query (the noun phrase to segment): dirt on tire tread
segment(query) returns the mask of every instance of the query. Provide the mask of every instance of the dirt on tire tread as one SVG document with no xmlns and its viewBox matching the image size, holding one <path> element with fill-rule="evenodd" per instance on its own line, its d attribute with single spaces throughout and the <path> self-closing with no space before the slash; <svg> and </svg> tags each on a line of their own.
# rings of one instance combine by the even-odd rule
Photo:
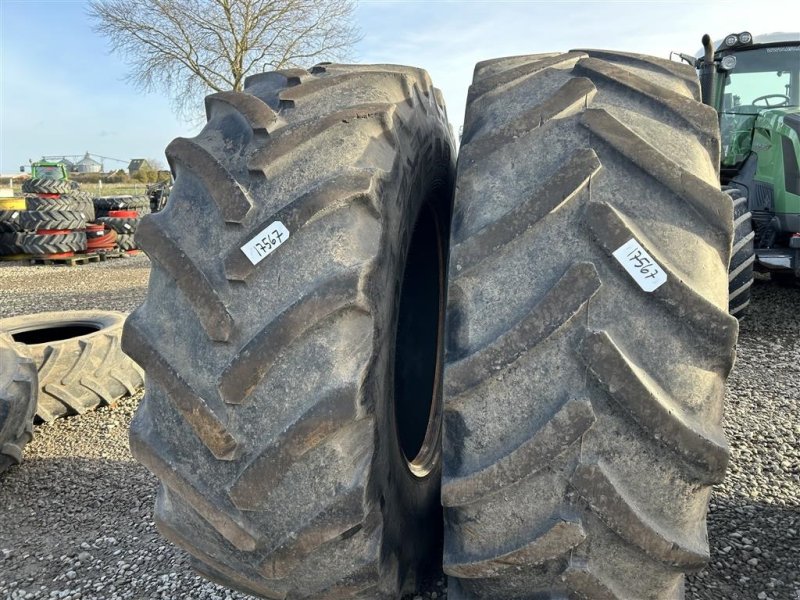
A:
<svg viewBox="0 0 800 600">
<path fill-rule="evenodd" d="M 720 427 L 724 381 L 732 365 L 737 323 L 726 313 L 726 272 L 732 241 L 732 205 L 718 188 L 716 115 L 697 101 L 695 76 L 650 57 L 594 50 L 487 61 L 478 66 L 469 102 L 458 175 L 449 295 L 445 401 L 443 500 L 445 507 L 445 572 L 450 575 L 449 599 L 526 599 L 533 593 L 599 598 L 678 598 L 684 572 L 700 567 L 708 557 L 704 518 L 710 486 L 723 476 L 729 452 Z M 667 274 L 667 282 L 649 295 L 643 292 L 611 253 L 635 237 Z M 541 115 L 524 125 L 521 114 Z M 686 152 L 667 158 L 676 145 Z M 564 169 L 571 161 L 584 167 Z M 501 172 L 503 187 L 494 186 Z"/>
<path fill-rule="evenodd" d="M 169 294 L 186 311 L 178 319 L 199 347 L 214 348 L 215 357 L 200 368 L 188 368 L 187 357 L 194 352 L 177 336 L 169 348 L 151 331 L 156 317 L 147 301 L 128 321 L 123 345 L 148 371 L 147 393 L 132 426 L 131 445 L 134 455 L 162 479 L 156 513 L 161 531 L 196 557 L 202 573 L 229 586 L 271 598 L 392 598 L 415 583 L 410 577 L 429 550 L 421 546 L 428 516 L 386 521 L 382 512 L 401 500 L 373 462 L 387 460 L 373 445 L 378 416 L 373 375 L 363 378 L 385 311 L 374 297 L 393 257 L 377 242 L 387 236 L 394 248 L 409 231 L 396 198 L 405 203 L 418 169 L 437 179 L 421 181 L 447 189 L 452 177 L 451 133 L 426 73 L 418 69 L 361 65 L 321 65 L 309 71 L 293 69 L 248 77 L 244 93 L 213 94 L 206 99 L 207 127 L 194 139 L 178 138 L 166 150 L 176 181 L 166 210 L 144 217 L 136 238 L 154 264 L 150 296 Z M 240 247 L 276 220 L 290 229 L 291 237 L 257 266 L 244 259 Z M 191 197 L 196 228 L 209 236 L 202 249 L 184 235 L 185 224 L 175 219 Z M 303 365 L 303 377 L 284 380 L 311 346 L 318 349 L 312 361 L 323 361 L 334 369 L 324 381 L 316 362 Z M 292 294 L 278 288 L 252 317 L 246 298 L 278 279 Z M 404 521 L 409 525 L 393 559 L 381 554 L 384 536 L 397 537 L 396 526 Z M 417 492 L 436 508 L 438 470 Z M 285 385 L 286 403 L 265 402 L 265 393 Z M 338 250 L 318 236 L 336 226 Z M 294 261 L 310 252 L 311 239 L 322 245 L 298 269 Z M 197 459 L 194 467 L 174 458 L 188 451 Z M 227 148 L 220 144 L 222 131 L 237 142 Z M 264 431 L 255 436 L 248 422 L 260 423 Z M 342 351 L 329 345 L 341 337 Z"/>
</svg>

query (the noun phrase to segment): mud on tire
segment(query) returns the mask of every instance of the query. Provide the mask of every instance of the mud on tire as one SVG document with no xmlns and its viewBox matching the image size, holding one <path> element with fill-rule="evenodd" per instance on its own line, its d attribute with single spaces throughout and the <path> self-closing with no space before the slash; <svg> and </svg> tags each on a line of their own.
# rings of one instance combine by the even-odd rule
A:
<svg viewBox="0 0 800 600">
<path fill-rule="evenodd" d="M 23 345 L 38 368 L 39 389 L 36 416 L 48 423 L 58 417 L 85 412 L 100 405 L 112 403 L 123 396 L 135 393 L 143 384 L 143 372 L 121 349 L 120 338 L 125 317 L 123 313 L 87 310 L 32 314 L 8 318 L 0 320 L 0 331 L 9 334 L 17 344 Z"/>
<path fill-rule="evenodd" d="M 732 237 L 732 202 L 718 189 L 719 137 L 716 113 L 699 102 L 699 86 L 693 69 L 655 58 L 591 50 L 500 59 L 478 64 L 470 91 L 458 171 L 451 247 L 445 381 L 443 502 L 445 506 L 445 572 L 449 574 L 448 599 L 521 599 L 536 597 L 671 599 L 683 597 L 683 573 L 701 567 L 709 558 L 705 519 L 711 485 L 723 479 L 729 452 L 721 427 L 724 383 L 733 361 L 738 322 L 727 313 L 727 273 Z M 635 239 L 654 260 L 667 281 L 647 293 L 611 253 Z"/>
<path fill-rule="evenodd" d="M 194 555 L 199 571 L 231 587 L 269 598 L 398 598 L 424 570 L 440 561 L 439 448 L 440 404 L 436 402 L 437 324 L 442 301 L 453 164 L 451 133 L 440 97 L 424 71 L 407 67 L 326 65 L 312 69 L 274 72 L 248 78 L 244 93 L 219 93 L 206 98 L 208 124 L 195 139 L 175 139 L 166 151 L 176 181 L 166 210 L 143 218 L 135 238 L 154 264 L 147 299 L 127 322 L 123 346 L 147 371 L 146 395 L 131 427 L 131 449 L 161 480 L 155 518 L 162 533 Z M 258 239 L 266 256 L 255 265 L 239 248 Z M 403 270 L 407 261 L 410 281 L 423 282 L 406 293 Z M 431 334 L 422 341 L 394 334 L 399 331 Z M 418 363 L 411 360 L 415 346 L 425 348 Z M 419 310 L 402 309 L 402 297 Z"/>
</svg>

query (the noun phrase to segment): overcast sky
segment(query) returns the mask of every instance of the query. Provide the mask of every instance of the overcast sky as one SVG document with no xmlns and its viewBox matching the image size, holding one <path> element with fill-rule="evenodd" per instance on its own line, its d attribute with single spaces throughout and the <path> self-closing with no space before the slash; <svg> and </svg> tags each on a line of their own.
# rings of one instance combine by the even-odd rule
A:
<svg viewBox="0 0 800 600">
<path fill-rule="evenodd" d="M 436 86 L 443 90 L 455 131 L 463 120 L 464 102 L 475 62 L 486 58 L 588 47 L 634 51 L 667 57 L 671 49 L 695 54 L 706 31 L 716 40 L 731 32 L 748 30 L 755 34 L 795 29 L 800 21 L 800 2 L 787 0 L 660 2 L 544 2 L 522 1 L 445 2 L 419 1 L 389 2 L 377 1 L 360 2 L 355 16 L 364 37 L 354 50 L 357 63 L 388 62 L 426 67 Z M 163 150 L 172 138 L 196 134 L 197 127 L 175 117 L 165 96 L 142 93 L 124 81 L 126 66 L 119 57 L 109 54 L 105 41 L 92 31 L 82 0 L 0 0 L 0 173 L 18 172 L 19 166 L 43 155 L 75 155 L 87 152 L 126 160 L 137 157 L 163 159 Z M 106 161 L 106 168 L 123 167 L 122 163 Z"/>
</svg>

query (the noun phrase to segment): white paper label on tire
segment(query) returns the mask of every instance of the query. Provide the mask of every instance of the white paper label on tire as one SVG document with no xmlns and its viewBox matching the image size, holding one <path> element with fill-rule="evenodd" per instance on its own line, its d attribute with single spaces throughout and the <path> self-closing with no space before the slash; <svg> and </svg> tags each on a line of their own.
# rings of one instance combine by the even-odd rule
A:
<svg viewBox="0 0 800 600">
<path fill-rule="evenodd" d="M 244 245 L 240 248 L 254 266 L 257 264 L 272 252 L 289 238 L 290 234 L 288 230 L 281 221 L 274 221 Z"/>
<path fill-rule="evenodd" d="M 667 276 L 662 268 L 647 252 L 636 239 L 632 238 L 613 252 L 613 255 L 644 292 L 652 292 L 662 285 L 667 281 Z"/>
</svg>

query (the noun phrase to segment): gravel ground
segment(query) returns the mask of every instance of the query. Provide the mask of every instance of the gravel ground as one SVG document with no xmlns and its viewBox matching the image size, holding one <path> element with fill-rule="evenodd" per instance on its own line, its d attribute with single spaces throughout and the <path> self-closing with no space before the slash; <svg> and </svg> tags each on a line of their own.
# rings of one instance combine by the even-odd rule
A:
<svg viewBox="0 0 800 600">
<path fill-rule="evenodd" d="M 25 463 L 0 476 L 0 598 L 119 599 L 249 599 L 193 575 L 183 554 L 159 536 L 151 519 L 156 479 L 131 458 L 127 443 L 127 425 L 141 397 L 137 395 L 110 408 L 36 427 L 36 439 L 27 447 Z M 737 363 L 729 383 L 725 428 L 733 449 L 727 480 L 714 490 L 708 524 L 712 551 L 712 565 L 687 581 L 687 600 L 800 600 L 800 389 L 796 383 L 800 372 L 800 322 L 794 313 L 800 304 L 800 288 L 785 288 L 760 280 L 755 287 L 750 316 L 742 323 Z M 0 317 L 46 310 L 61 310 L 84 307 L 131 311 L 144 297 L 149 266 L 145 256 L 73 268 L 0 266 Z M 443 579 L 418 598 L 447 597 Z"/>
</svg>

